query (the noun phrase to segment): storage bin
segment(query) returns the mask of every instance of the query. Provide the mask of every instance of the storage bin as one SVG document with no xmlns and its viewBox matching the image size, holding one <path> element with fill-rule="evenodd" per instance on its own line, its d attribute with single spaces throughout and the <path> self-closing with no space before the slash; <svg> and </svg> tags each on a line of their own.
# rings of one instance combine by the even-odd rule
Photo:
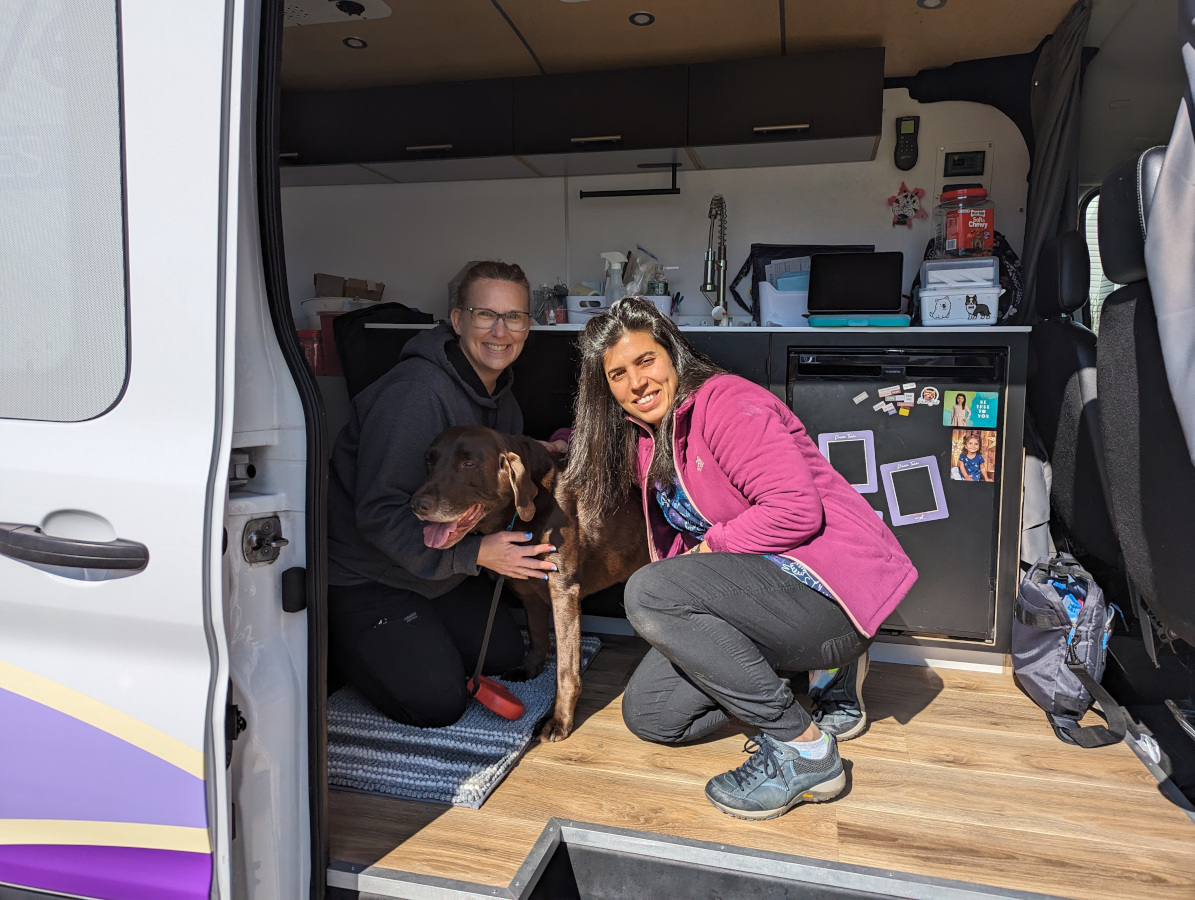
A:
<svg viewBox="0 0 1195 900">
<path fill-rule="evenodd" d="M 921 325 L 926 326 L 990 325 L 995 324 L 998 312 L 998 300 L 1003 291 L 999 284 L 999 261 L 993 257 L 923 261 L 921 269 Z"/>
<path fill-rule="evenodd" d="M 761 281 L 758 285 L 760 300 L 760 324 L 764 326 L 773 325 L 795 327 L 810 327 L 806 315 L 808 311 L 808 291 L 779 291 L 766 281 Z"/>
<path fill-rule="evenodd" d="M 998 312 L 998 300 L 1004 289 L 997 288 L 956 288 L 940 291 L 923 289 L 920 294 L 921 322 L 922 326 L 979 326 L 995 324 Z"/>
</svg>

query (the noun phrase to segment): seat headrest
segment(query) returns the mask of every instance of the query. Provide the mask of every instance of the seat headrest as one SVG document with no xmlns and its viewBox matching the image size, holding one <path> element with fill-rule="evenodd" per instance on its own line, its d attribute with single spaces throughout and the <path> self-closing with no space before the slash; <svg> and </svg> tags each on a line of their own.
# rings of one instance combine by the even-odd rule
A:
<svg viewBox="0 0 1195 900">
<path fill-rule="evenodd" d="M 1077 231 L 1068 231 L 1047 242 L 1043 247 L 1038 261 L 1035 302 L 1038 314 L 1047 319 L 1080 309 L 1089 299 L 1090 263 L 1085 238 Z"/>
<path fill-rule="evenodd" d="M 1099 250 L 1103 271 L 1110 281 L 1123 285 L 1145 280 L 1147 276 L 1144 248 L 1149 212 L 1166 148 L 1162 146 L 1149 149 L 1136 158 L 1117 164 L 1103 181 L 1100 192 L 1098 215 Z"/>
</svg>

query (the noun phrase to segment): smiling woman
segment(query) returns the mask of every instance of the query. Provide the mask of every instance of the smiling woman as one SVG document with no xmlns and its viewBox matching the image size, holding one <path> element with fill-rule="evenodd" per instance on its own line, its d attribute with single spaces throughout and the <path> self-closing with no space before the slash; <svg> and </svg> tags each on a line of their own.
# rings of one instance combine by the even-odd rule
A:
<svg viewBox="0 0 1195 900">
<path fill-rule="evenodd" d="M 524 532 L 480 536 L 469 534 L 480 518 L 467 509 L 451 520 L 425 527 L 412 508 L 412 496 L 426 477 L 425 454 L 437 434 L 455 425 L 484 425 L 509 434 L 521 434 L 524 418 L 513 395 L 510 366 L 522 353 L 530 323 L 528 282 L 520 267 L 499 262 L 474 264 L 463 281 L 449 319 L 407 343 L 395 368 L 355 397 L 349 420 L 336 442 L 329 471 L 329 663 L 333 678 L 353 685 L 378 708 L 396 721 L 427 727 L 451 724 L 462 715 L 467 702 L 466 677 L 476 664 L 489 606 L 491 582 L 479 576 L 483 567 L 512 578 L 544 577 L 551 564 L 538 558 L 549 545 L 528 544 Z M 495 621 L 484 672 L 498 674 L 523 664 L 523 636 L 504 607 Z"/>
</svg>

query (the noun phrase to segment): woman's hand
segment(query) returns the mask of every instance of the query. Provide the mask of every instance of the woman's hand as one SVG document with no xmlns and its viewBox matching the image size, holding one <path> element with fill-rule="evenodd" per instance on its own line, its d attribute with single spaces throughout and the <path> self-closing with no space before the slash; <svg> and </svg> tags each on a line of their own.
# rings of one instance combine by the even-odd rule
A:
<svg viewBox="0 0 1195 900">
<path fill-rule="evenodd" d="M 533 578 L 547 578 L 547 573 L 558 568 L 550 562 L 537 558 L 542 554 L 556 551 L 556 547 L 550 544 L 527 544 L 533 535 L 527 532 L 505 531 L 483 536 L 477 559 L 478 565 L 510 578 L 522 579 Z"/>
<path fill-rule="evenodd" d="M 713 552 L 705 541 L 702 542 L 686 551 L 683 555 L 690 555 L 704 553 L 709 553 Z"/>
<path fill-rule="evenodd" d="M 566 454 L 570 443 L 566 440 L 556 440 L 554 441 L 538 441 L 548 451 L 562 454 Z"/>
</svg>

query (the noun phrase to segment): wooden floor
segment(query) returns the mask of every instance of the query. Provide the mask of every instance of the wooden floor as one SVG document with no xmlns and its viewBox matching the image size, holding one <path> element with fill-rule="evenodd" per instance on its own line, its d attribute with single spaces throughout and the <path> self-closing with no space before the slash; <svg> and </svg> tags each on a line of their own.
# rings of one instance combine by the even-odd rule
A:
<svg viewBox="0 0 1195 900">
<path fill-rule="evenodd" d="M 864 691 L 872 726 L 864 736 L 841 746 L 849 777 L 848 791 L 833 803 L 800 806 L 777 820 L 754 823 L 726 817 L 705 800 L 702 786 L 710 777 L 742 762 L 743 731 L 728 728 L 704 743 L 683 747 L 661 747 L 637 740 L 625 729 L 619 713 L 621 689 L 647 646 L 635 638 L 604 638 L 605 646 L 585 675 L 578 730 L 563 743 L 535 745 L 479 811 L 332 791 L 332 859 L 505 887 L 551 816 L 842 862 L 1077 898 L 1195 898 L 1195 825 L 1159 794 L 1156 782 L 1125 744 L 1086 751 L 1057 741 L 1039 710 L 1005 676 L 873 663 Z"/>
</svg>

